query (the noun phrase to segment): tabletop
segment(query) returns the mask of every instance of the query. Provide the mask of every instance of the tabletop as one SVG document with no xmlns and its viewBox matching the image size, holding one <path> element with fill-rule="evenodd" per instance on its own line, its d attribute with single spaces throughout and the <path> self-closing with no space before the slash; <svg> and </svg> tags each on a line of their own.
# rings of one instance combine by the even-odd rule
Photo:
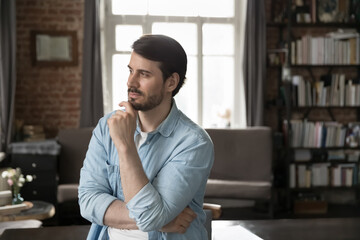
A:
<svg viewBox="0 0 360 240">
<path fill-rule="evenodd" d="M 17 213 L 11 214 L 4 214 L 0 215 L 0 222 L 7 221 L 14 221 L 31 219 L 40 220 L 44 220 L 53 217 L 55 214 L 55 208 L 53 204 L 47 202 L 41 201 L 31 201 L 32 205 L 33 206 L 29 208 Z"/>
</svg>

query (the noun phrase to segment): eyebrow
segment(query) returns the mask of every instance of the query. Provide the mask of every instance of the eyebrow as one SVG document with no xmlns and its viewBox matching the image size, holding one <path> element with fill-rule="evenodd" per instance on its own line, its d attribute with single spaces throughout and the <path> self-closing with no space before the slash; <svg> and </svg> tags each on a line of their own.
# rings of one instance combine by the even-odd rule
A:
<svg viewBox="0 0 360 240">
<path fill-rule="evenodd" d="M 152 74 L 152 72 L 144 69 L 138 69 L 137 71 L 141 73 L 145 73 Z M 133 70 L 130 66 L 129 64 L 128 67 L 128 68 L 132 70 Z"/>
</svg>

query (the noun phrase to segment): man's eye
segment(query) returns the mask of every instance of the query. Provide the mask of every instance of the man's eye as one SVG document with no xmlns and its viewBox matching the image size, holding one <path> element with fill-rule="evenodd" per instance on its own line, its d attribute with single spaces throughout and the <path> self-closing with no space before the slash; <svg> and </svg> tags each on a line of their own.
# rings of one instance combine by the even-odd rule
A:
<svg viewBox="0 0 360 240">
<path fill-rule="evenodd" d="M 149 76 L 148 73 L 144 72 L 141 72 L 141 75 L 144 77 L 148 77 Z"/>
</svg>

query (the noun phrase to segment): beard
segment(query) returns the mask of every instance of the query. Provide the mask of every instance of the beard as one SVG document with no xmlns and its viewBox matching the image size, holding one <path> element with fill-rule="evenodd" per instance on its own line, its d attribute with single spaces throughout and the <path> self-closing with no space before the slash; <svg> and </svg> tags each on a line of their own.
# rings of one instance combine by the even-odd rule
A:
<svg viewBox="0 0 360 240">
<path fill-rule="evenodd" d="M 148 111 L 153 109 L 159 105 L 162 101 L 164 97 L 164 93 L 162 88 L 159 94 L 158 94 L 147 96 L 141 91 L 137 89 L 133 88 L 129 88 L 127 93 L 132 92 L 137 93 L 142 96 L 144 97 L 145 101 L 142 103 L 137 103 L 135 99 L 133 98 L 128 97 L 128 101 L 132 106 L 135 110 L 140 111 Z"/>
</svg>

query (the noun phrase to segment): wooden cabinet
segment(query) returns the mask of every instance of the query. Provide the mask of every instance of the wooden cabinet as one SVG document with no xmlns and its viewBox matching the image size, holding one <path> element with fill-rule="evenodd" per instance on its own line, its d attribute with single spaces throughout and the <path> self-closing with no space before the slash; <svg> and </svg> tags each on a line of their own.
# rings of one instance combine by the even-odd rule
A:
<svg viewBox="0 0 360 240">
<path fill-rule="evenodd" d="M 55 155 L 26 154 L 12 154 L 12 166 L 21 168 L 23 175 L 31 175 L 34 181 L 25 183 L 23 188 L 21 190 L 22 197 L 26 200 L 41 200 L 56 204 L 57 186 L 57 156 Z"/>
</svg>

